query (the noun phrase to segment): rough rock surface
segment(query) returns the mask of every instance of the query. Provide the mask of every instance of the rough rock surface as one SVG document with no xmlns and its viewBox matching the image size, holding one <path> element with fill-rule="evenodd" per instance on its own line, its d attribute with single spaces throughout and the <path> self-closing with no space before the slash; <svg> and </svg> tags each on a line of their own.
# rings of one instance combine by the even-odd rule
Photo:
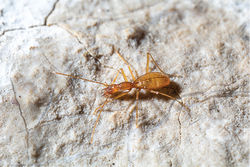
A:
<svg viewBox="0 0 250 167">
<path fill-rule="evenodd" d="M 182 1 L 178 0 L 162 1 L 154 0 L 144 1 L 140 0 L 120 1 L 49 0 L 45 1 L 13 0 L 0 0 L 0 15 L 0 166 L 28 166 L 32 165 L 45 166 L 183 166 L 248 166 L 250 133 L 249 122 L 249 68 L 250 30 L 249 1 Z M 170 74 L 176 74 L 171 85 L 161 91 L 178 98 L 178 93 L 190 112 L 175 101 L 143 91 L 139 97 L 139 125 L 136 129 L 135 111 L 135 96 L 133 91 L 130 95 L 106 105 L 96 128 L 93 144 L 90 144 L 91 133 L 97 117 L 91 113 L 106 100 L 102 95 L 102 85 L 58 75 L 54 72 L 60 72 L 102 82 L 111 83 L 117 72 L 116 70 L 122 67 L 130 80 L 132 79 L 126 64 L 114 53 L 116 48 L 140 75 L 145 74 L 146 64 L 146 53 L 150 52 L 163 71 Z M 150 71 L 159 71 L 151 62 Z M 118 76 L 117 83 L 123 81 L 122 75 Z"/>
</svg>

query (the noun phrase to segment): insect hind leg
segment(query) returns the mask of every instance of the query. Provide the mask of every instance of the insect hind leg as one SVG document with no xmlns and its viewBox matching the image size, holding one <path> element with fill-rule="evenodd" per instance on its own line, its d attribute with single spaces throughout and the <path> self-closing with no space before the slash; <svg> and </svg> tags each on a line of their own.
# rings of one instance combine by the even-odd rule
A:
<svg viewBox="0 0 250 167">
<path fill-rule="evenodd" d="M 159 94 L 169 98 L 176 101 L 185 108 L 188 112 L 189 116 L 190 116 L 190 111 L 189 107 L 184 104 L 183 102 L 178 100 L 174 97 L 166 94 L 158 91 L 150 90 L 150 92 L 158 95 Z"/>
</svg>

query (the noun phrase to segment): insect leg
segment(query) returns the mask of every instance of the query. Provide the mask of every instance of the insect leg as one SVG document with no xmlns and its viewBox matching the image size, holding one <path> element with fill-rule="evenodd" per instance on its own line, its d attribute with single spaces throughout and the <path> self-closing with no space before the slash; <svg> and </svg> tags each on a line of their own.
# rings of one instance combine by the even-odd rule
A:
<svg viewBox="0 0 250 167">
<path fill-rule="evenodd" d="M 129 92 L 120 93 L 122 94 L 118 95 L 111 100 L 107 99 L 106 99 L 104 103 L 97 108 L 96 109 L 94 113 L 100 112 L 99 113 L 97 119 L 95 123 L 92 131 L 90 144 L 92 144 L 93 140 L 94 132 L 95 134 L 95 129 L 99 121 L 101 113 L 103 110 L 103 108 L 106 104 L 111 102 L 123 96 L 124 96 L 130 92 L 128 91 Z"/>
<path fill-rule="evenodd" d="M 154 59 L 150 53 L 147 53 L 147 58 L 149 58 L 149 56 L 150 56 L 152 60 L 155 65 L 163 74 L 167 75 L 169 75 L 165 73 L 159 66 Z"/>
<path fill-rule="evenodd" d="M 99 112 L 97 119 L 95 123 L 92 131 L 90 144 L 92 144 L 93 140 L 94 132 L 95 134 L 95 129 L 97 125 L 100 118 L 100 117 L 102 110 L 102 108 Z"/>
<path fill-rule="evenodd" d="M 136 126 L 138 129 L 138 120 L 139 116 L 138 109 L 139 95 L 139 90 L 136 90 Z"/>
<path fill-rule="evenodd" d="M 148 52 L 147 56 L 147 60 L 146 69 L 146 73 L 150 72 L 149 71 L 149 56 L 150 54 Z"/>
<path fill-rule="evenodd" d="M 126 75 L 123 69 L 124 68 L 120 68 L 122 74 L 125 81 L 128 82 L 127 76 Z"/>
<path fill-rule="evenodd" d="M 133 79 L 133 80 L 137 80 L 136 79 L 133 73 L 130 65 L 129 64 L 117 50 L 116 52 L 121 59 L 125 62 L 130 72 Z M 137 78 L 138 76 L 138 74 L 136 70 L 134 69 L 136 73 Z"/>
<path fill-rule="evenodd" d="M 111 85 L 114 84 L 119 74 L 119 71 L 117 71 L 117 73 L 115 77 L 111 83 Z"/>
<path fill-rule="evenodd" d="M 177 74 L 168 74 L 163 71 L 156 62 L 153 57 L 150 53 L 147 53 L 147 59 L 150 56 L 153 62 L 155 65 L 164 74 L 170 77 L 183 77 L 181 75 L 177 75 Z M 147 60 L 147 63 L 148 63 L 148 60 Z M 147 64 L 147 66 L 149 65 Z M 148 67 L 147 68 L 148 68 Z M 147 70 L 148 70 L 148 69 Z"/>
<path fill-rule="evenodd" d="M 178 100 L 174 97 L 171 96 L 164 93 L 158 92 L 159 91 L 150 90 L 151 93 L 158 94 L 165 96 L 171 99 L 176 101 L 180 104 L 187 110 L 189 115 L 190 115 L 190 111 L 189 107 L 188 107 L 182 102 Z"/>
<path fill-rule="evenodd" d="M 97 107 L 93 113 L 93 115 L 97 115 L 95 114 L 102 109 L 108 102 L 109 104 L 109 100 L 107 99 L 106 98 L 105 102 L 98 107 Z M 110 100 L 110 102 L 111 102 L 111 101 Z"/>
<path fill-rule="evenodd" d="M 125 81 L 128 82 L 128 80 L 125 74 L 123 69 L 121 67 L 120 71 L 118 70 L 117 69 L 117 73 L 114 79 L 113 80 L 110 85 L 114 84 L 117 79 L 120 72 L 121 72 Z"/>
<path fill-rule="evenodd" d="M 95 110 L 93 114 L 95 115 L 100 108 L 102 108 L 109 102 L 107 98 L 104 103 L 95 109 Z M 118 76 L 120 71 L 118 70 L 116 75 L 111 84 L 111 85 L 114 84 L 114 83 L 116 80 Z M 126 76 L 122 68 L 120 69 L 122 73 L 125 80 L 126 81 L 128 81 Z M 117 98 L 122 97 L 118 95 Z"/>
</svg>

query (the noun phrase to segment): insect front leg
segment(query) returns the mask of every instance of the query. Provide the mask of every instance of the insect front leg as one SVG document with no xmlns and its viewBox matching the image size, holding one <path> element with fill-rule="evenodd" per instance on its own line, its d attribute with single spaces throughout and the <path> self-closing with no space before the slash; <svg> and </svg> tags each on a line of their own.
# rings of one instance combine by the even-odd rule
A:
<svg viewBox="0 0 250 167">
<path fill-rule="evenodd" d="M 95 129 L 99 121 L 101 113 L 102 112 L 105 105 L 119 98 L 128 94 L 129 92 L 130 91 L 122 93 L 119 95 L 118 95 L 112 99 L 110 100 L 111 99 L 106 99 L 104 103 L 98 107 L 96 109 L 94 113 L 95 115 L 98 111 L 99 113 L 97 119 L 95 123 L 92 131 L 90 144 L 94 143 L 93 142 L 93 138 L 95 131 Z"/>
</svg>

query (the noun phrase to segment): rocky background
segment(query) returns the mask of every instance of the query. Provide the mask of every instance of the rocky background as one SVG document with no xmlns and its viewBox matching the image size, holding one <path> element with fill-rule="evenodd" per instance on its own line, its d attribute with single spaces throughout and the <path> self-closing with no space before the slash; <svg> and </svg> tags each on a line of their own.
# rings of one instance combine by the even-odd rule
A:
<svg viewBox="0 0 250 167">
<path fill-rule="evenodd" d="M 41 1 L 19 0 L 0 0 L 0 166 L 151 166 L 214 166 L 218 167 L 231 166 L 249 166 L 249 143 L 250 139 L 249 116 L 249 82 L 250 60 L 249 55 L 250 43 L 250 2 L 246 0 L 213 1 L 171 0 L 167 1 L 155 0 L 102 1 L 70 0 L 45 0 Z M 54 72 L 70 74 L 105 83 L 111 83 L 118 69 L 122 67 L 130 81 L 132 78 L 126 65 L 114 51 L 118 50 L 131 65 L 133 72 L 137 71 L 139 76 L 146 73 L 146 53 L 150 52 L 164 72 L 178 76 L 172 77 L 170 86 L 160 91 L 180 99 L 191 110 L 189 111 L 174 100 L 142 91 L 139 97 L 139 125 L 136 129 L 135 118 L 135 95 L 133 90 L 130 95 L 106 105 L 96 128 L 93 143 L 90 144 L 91 135 L 97 116 L 93 114 L 94 110 L 106 100 L 102 95 L 102 85 L 58 75 Z M 151 61 L 150 71 L 159 71 Z M 122 74 L 118 76 L 117 83 L 123 81 Z"/>
</svg>

